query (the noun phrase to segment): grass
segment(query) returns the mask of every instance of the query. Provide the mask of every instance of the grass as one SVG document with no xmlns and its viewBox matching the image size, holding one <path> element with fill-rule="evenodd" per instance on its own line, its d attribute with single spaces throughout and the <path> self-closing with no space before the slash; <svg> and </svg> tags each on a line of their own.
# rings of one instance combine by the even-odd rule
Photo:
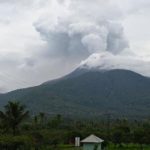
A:
<svg viewBox="0 0 150 150">
<path fill-rule="evenodd" d="M 134 144 L 124 145 L 120 146 L 122 147 L 118 146 L 117 147 L 111 144 L 112 145 L 110 145 L 105 149 L 108 150 L 141 150 L 141 146 L 139 145 Z M 143 150 L 150 150 L 150 146 L 148 145 L 143 145 Z"/>
<path fill-rule="evenodd" d="M 141 150 L 141 149 L 140 145 L 136 144 L 138 145 L 134 144 L 127 144 L 129 145 L 122 144 L 122 146 L 115 146 L 114 144 L 110 144 L 104 149 L 107 150 Z M 83 148 L 81 147 L 75 147 L 72 145 L 60 145 L 58 146 L 54 148 L 55 147 L 49 147 L 41 149 L 43 150 L 83 150 Z M 150 150 L 150 145 L 143 145 L 143 150 Z"/>
<path fill-rule="evenodd" d="M 104 149 L 107 150 L 141 150 L 141 149 L 140 145 L 132 144 L 125 145 L 124 143 L 120 148 L 120 146 L 116 146 L 112 144 L 111 144 L 106 148 Z M 73 146 L 65 145 L 64 146 L 60 146 L 59 149 L 60 150 L 83 150 L 82 147 L 78 148 Z M 143 150 L 150 150 L 150 145 L 143 145 Z"/>
</svg>

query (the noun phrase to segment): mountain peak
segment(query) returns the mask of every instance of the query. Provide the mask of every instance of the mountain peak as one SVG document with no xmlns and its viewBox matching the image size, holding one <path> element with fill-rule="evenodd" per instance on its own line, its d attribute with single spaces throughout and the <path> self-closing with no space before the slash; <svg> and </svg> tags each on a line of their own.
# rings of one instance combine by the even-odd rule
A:
<svg viewBox="0 0 150 150">
<path fill-rule="evenodd" d="M 147 117 L 150 113 L 149 106 L 150 108 L 150 79 L 134 72 L 129 70 L 116 69 L 110 70 L 103 70 L 79 68 L 73 72 L 66 76 L 59 79 L 48 82 L 39 86 L 20 90 L 10 92 L 6 94 L 0 95 L 0 106 L 2 106 L 10 100 L 14 99 L 20 101 L 25 104 L 29 107 L 32 113 L 36 113 L 40 111 L 45 112 L 49 114 L 61 114 L 65 116 L 76 117 L 91 117 L 102 116 L 109 112 L 114 118 L 123 116 L 136 118 L 137 117 Z"/>
</svg>

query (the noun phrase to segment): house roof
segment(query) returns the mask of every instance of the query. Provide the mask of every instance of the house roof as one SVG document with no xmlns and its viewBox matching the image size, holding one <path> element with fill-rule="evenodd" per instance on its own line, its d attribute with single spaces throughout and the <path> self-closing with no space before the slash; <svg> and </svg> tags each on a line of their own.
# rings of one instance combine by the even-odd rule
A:
<svg viewBox="0 0 150 150">
<path fill-rule="evenodd" d="M 92 134 L 92 135 L 89 136 L 81 141 L 83 143 L 103 143 L 101 142 L 105 141 L 100 138 Z"/>
</svg>

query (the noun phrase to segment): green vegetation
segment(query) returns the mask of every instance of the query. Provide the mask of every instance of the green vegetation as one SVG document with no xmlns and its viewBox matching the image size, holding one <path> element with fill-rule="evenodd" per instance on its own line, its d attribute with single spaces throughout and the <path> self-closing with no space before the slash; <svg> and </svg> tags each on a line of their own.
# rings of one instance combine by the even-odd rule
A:
<svg viewBox="0 0 150 150">
<path fill-rule="evenodd" d="M 148 119 L 144 121 L 121 119 L 114 120 L 109 117 L 107 119 L 99 120 L 77 120 L 68 118 L 64 118 L 60 115 L 50 116 L 45 113 L 41 112 L 38 115 L 30 116 L 28 111 L 25 108 L 25 107 L 18 102 L 10 102 L 4 107 L 4 111 L 0 111 L 0 150 L 80 150 L 83 148 L 74 148 L 74 140 L 77 135 L 82 139 L 91 134 L 95 134 L 106 141 L 102 145 L 103 149 L 114 150 L 150 150 L 150 120 Z"/>
</svg>

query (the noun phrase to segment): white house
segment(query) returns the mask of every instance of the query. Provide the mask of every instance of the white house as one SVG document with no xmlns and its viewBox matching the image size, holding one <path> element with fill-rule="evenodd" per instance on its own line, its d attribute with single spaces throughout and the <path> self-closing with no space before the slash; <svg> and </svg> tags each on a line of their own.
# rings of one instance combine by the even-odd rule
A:
<svg viewBox="0 0 150 150">
<path fill-rule="evenodd" d="M 81 141 L 82 144 L 83 142 L 83 150 L 101 150 L 101 143 L 105 140 L 103 140 L 100 138 L 92 134 L 92 135 L 89 136 Z"/>
</svg>

